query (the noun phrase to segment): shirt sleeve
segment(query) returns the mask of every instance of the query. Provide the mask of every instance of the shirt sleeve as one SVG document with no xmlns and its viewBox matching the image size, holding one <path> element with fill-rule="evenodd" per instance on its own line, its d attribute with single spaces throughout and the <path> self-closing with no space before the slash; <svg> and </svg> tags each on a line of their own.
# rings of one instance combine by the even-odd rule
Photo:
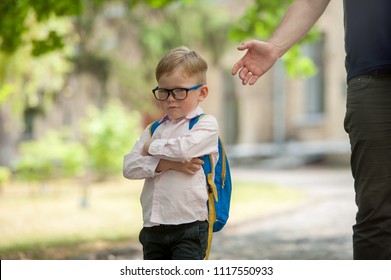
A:
<svg viewBox="0 0 391 280">
<path fill-rule="evenodd" d="M 160 159 L 150 155 L 144 155 L 142 154 L 144 143 L 151 138 L 150 134 L 149 125 L 144 131 L 141 136 L 137 141 L 132 149 L 129 153 L 124 156 L 123 167 L 123 177 L 130 179 L 144 179 L 154 177 L 157 173 L 155 172 L 156 168 L 159 163 Z"/>
<path fill-rule="evenodd" d="M 165 159 L 184 162 L 189 161 L 193 158 L 200 157 L 204 155 L 218 153 L 218 132 L 219 130 L 217 121 L 212 115 L 207 115 L 199 119 L 195 126 L 182 136 L 176 138 L 162 139 L 157 139 L 153 141 L 149 147 L 148 152 L 153 156 Z"/>
</svg>

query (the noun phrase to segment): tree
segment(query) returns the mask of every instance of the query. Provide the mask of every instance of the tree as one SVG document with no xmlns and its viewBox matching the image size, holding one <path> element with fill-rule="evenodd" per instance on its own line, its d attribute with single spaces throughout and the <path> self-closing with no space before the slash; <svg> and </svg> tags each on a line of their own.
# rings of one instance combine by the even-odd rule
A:
<svg viewBox="0 0 391 280">
<path fill-rule="evenodd" d="M 67 17 L 76 15 L 82 12 L 82 0 L 64 0 L 60 1 L 54 0 L 4 0 L 0 2 L 0 51 L 7 53 L 13 53 L 19 48 L 30 41 L 33 43 L 32 54 L 39 55 L 57 48 L 63 47 L 63 36 L 54 29 L 49 31 L 44 37 L 26 38 L 23 36 L 29 31 L 29 20 L 33 17 L 39 22 L 47 22 L 52 16 L 61 17 Z"/>
<path fill-rule="evenodd" d="M 29 20 L 32 16 L 40 23 L 46 22 L 52 17 L 70 17 L 79 16 L 86 12 L 86 7 L 98 7 L 110 2 L 115 2 L 111 0 L 20 0 L 2 0 L 0 3 L 0 51 L 8 53 L 14 53 L 17 49 L 31 41 L 33 44 L 32 55 L 40 55 L 64 46 L 64 35 L 58 32 L 54 29 L 49 31 L 45 36 L 38 38 L 32 38 L 28 39 L 24 37 L 29 28 Z M 156 8 L 160 8 L 166 5 L 181 0 L 148 0 L 144 1 L 138 0 L 129 1 L 123 0 L 127 4 L 130 9 L 141 3 Z M 188 0 L 183 2 L 190 2 Z"/>
</svg>

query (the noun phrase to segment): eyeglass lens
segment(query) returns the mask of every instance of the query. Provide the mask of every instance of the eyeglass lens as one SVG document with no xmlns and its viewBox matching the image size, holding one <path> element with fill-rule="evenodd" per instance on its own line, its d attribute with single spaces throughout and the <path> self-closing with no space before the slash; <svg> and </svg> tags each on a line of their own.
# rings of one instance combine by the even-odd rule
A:
<svg viewBox="0 0 391 280">
<path fill-rule="evenodd" d="M 178 89 L 169 90 L 163 89 L 158 89 L 155 91 L 155 95 L 158 100 L 167 100 L 170 94 L 172 95 L 174 99 L 181 100 L 185 99 L 187 96 L 187 90 L 178 88 Z"/>
</svg>

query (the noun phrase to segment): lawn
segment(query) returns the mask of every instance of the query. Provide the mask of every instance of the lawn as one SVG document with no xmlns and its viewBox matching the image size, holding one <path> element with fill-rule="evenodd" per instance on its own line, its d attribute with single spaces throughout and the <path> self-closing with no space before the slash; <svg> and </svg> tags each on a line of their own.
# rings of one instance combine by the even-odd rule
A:
<svg viewBox="0 0 391 280">
<path fill-rule="evenodd" d="M 123 179 L 117 179 L 106 182 L 90 184 L 71 181 L 59 181 L 48 183 L 44 185 L 15 183 L 7 186 L 0 194 L 0 259 L 60 259 L 112 244 L 123 242 L 137 242 L 138 233 L 142 225 L 141 208 L 139 201 L 142 185 L 142 181 L 130 181 Z M 303 198 L 302 194 L 286 187 L 256 183 L 250 183 L 234 182 L 229 225 L 233 225 L 260 216 L 267 215 L 287 206 L 297 203 Z"/>
</svg>

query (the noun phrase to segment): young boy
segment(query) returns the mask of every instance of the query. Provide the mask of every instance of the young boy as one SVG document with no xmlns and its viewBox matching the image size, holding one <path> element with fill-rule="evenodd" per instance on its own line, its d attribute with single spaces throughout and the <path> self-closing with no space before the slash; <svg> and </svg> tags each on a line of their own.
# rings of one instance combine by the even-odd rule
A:
<svg viewBox="0 0 391 280">
<path fill-rule="evenodd" d="M 198 158 L 210 153 L 215 164 L 218 158 L 218 123 L 212 115 L 205 115 L 195 124 L 193 128 L 189 130 L 189 121 L 204 112 L 198 105 L 208 96 L 208 88 L 206 82 L 207 63 L 198 53 L 185 47 L 179 47 L 168 52 L 161 60 L 157 66 L 155 74 L 158 86 L 152 91 L 165 115 L 156 130 L 151 137 L 150 124 L 144 131 L 129 154 L 124 157 L 123 176 L 129 179 L 145 179 L 144 185 L 141 196 L 141 201 L 143 212 L 143 227 L 138 238 L 143 246 L 144 259 L 204 259 L 208 241 L 208 228 L 207 189 L 205 176 L 202 167 L 203 162 Z"/>
</svg>

